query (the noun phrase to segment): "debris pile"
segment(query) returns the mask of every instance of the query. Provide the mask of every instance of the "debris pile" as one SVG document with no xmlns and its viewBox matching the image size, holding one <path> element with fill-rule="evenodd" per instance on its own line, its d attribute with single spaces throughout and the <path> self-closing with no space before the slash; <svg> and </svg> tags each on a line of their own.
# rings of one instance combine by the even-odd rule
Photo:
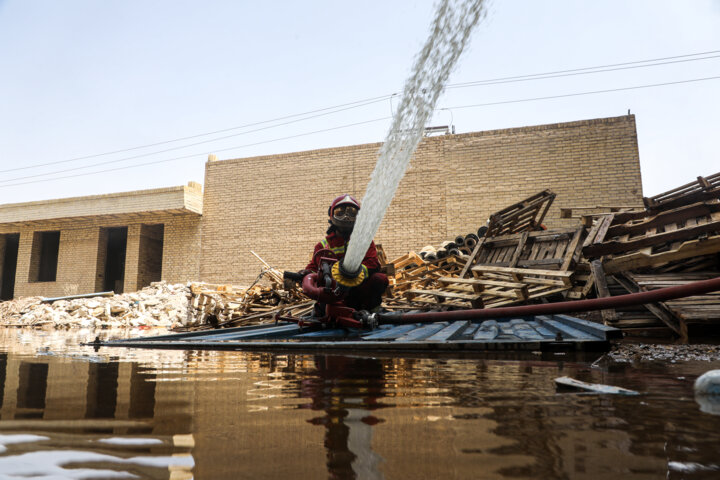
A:
<svg viewBox="0 0 720 480">
<path fill-rule="evenodd" d="M 555 195 L 547 189 L 490 216 L 485 234 L 479 238 L 471 253 L 434 258 L 412 252 L 389 262 L 385 269 L 390 278 L 389 297 L 384 306 L 390 309 L 418 309 L 491 308 L 528 303 L 583 299 L 596 296 L 604 297 L 657 289 L 720 276 L 720 172 L 645 200 L 645 208 L 607 207 L 605 212 L 581 215 L 582 225 L 576 228 L 545 230 L 542 221 Z M 701 333 L 702 327 L 720 327 L 720 292 L 653 304 L 625 308 L 621 311 L 605 310 L 601 312 L 605 323 L 637 333 L 671 334 L 687 340 L 689 326 Z M 571 209 L 563 209 L 565 217 L 571 218 Z"/>
<path fill-rule="evenodd" d="M 665 345 L 661 344 L 657 345 L 623 343 L 614 346 L 607 356 L 613 361 L 619 363 L 642 362 L 651 362 L 658 361 L 665 362 L 669 361 L 673 363 L 681 361 L 720 361 L 720 346 L 716 345 L 700 344 L 678 345 L 679 344 Z"/>
<path fill-rule="evenodd" d="M 279 314 L 288 314 L 296 316 L 305 315 L 312 310 L 314 302 L 308 299 L 296 284 L 284 284 L 282 274 L 275 269 L 266 269 L 249 288 L 236 287 L 229 285 L 216 285 L 201 283 L 193 283 L 190 287 L 191 297 L 188 326 L 208 325 L 215 328 L 257 324 L 270 322 Z M 257 283 L 264 275 L 269 279 L 270 285 L 261 285 Z"/>
<path fill-rule="evenodd" d="M 569 229 L 546 230 L 542 222 L 555 196 L 553 192 L 544 190 L 504 209 L 490 216 L 484 235 L 480 237 L 468 256 L 455 255 L 432 261 L 424 260 L 413 252 L 390 262 L 393 266 L 388 269 L 391 283 L 389 294 L 392 299 L 387 302 L 389 308 L 427 309 L 436 308 L 492 308 L 520 304 L 574 292 L 579 298 L 589 279 L 581 274 L 577 283 L 573 283 L 574 268 L 579 264 L 581 243 L 585 236 L 585 229 L 581 227 Z"/>
<path fill-rule="evenodd" d="M 584 257 L 590 261 L 597 287 L 598 296 L 604 297 L 651 290 L 720 277 L 720 173 L 705 177 L 698 177 L 696 181 L 644 200 L 645 208 L 634 212 L 621 212 L 583 217 L 584 223 L 591 228 L 583 250 Z M 720 323 L 720 292 L 712 293 L 618 310 L 603 310 L 603 318 L 606 323 L 640 333 L 664 334 L 669 331 L 682 338 L 687 339 L 689 329 L 701 332 Z"/>
<path fill-rule="evenodd" d="M 190 288 L 182 284 L 168 284 L 164 282 L 157 282 L 139 291 L 126 294 L 107 296 L 96 296 L 89 298 L 66 297 L 52 301 L 48 301 L 42 297 L 27 297 L 0 303 L 0 321 L 3 326 L 22 326 L 58 328 L 87 327 L 105 328 L 110 327 L 147 326 L 171 328 L 185 322 L 188 314 L 188 302 L 190 298 Z"/>
</svg>

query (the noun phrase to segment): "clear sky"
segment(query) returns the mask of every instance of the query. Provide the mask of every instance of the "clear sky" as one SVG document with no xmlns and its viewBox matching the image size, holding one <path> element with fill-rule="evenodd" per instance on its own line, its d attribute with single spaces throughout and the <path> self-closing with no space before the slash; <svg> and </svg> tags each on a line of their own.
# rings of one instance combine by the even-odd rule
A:
<svg viewBox="0 0 720 480">
<path fill-rule="evenodd" d="M 433 12 L 432 1 L 291 1 L 255 2 L 236 0 L 0 0 L 0 204 L 183 185 L 192 180 L 202 183 L 208 153 L 226 159 L 382 141 L 390 124 L 390 117 L 415 56 L 426 39 Z M 720 75 L 720 0 L 496 0 L 488 3 L 488 17 L 478 26 L 441 99 L 431 125 L 454 124 L 458 133 L 625 115 L 629 108 L 636 116 L 644 194 L 652 195 L 720 170 L 720 79 L 697 80 Z M 633 68 L 534 79 L 526 76 L 618 64 Z M 522 81 L 464 86 L 460 84 L 520 76 Z M 618 91 L 540 100 L 526 100 L 601 90 Z M 686 82 L 647 88 L 627 88 L 673 82 Z"/>
</svg>

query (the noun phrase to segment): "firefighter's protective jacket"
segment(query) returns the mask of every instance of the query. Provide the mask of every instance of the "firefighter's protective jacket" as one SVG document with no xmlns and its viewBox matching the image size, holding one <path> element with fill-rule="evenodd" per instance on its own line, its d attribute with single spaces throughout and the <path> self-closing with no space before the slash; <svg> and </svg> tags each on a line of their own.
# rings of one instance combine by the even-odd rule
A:
<svg viewBox="0 0 720 480">
<path fill-rule="evenodd" d="M 305 269 L 315 272 L 319 270 L 320 257 L 326 257 L 335 258 L 339 260 L 344 258 L 349 240 L 340 235 L 335 232 L 333 232 L 328 235 L 320 242 L 315 245 L 313 257 Z M 372 240 L 361 265 L 367 277 L 380 270 L 380 264 L 377 255 L 377 251 L 374 243 Z M 319 251 L 325 249 L 329 250 L 332 254 L 328 252 L 320 255 L 316 255 Z"/>
</svg>

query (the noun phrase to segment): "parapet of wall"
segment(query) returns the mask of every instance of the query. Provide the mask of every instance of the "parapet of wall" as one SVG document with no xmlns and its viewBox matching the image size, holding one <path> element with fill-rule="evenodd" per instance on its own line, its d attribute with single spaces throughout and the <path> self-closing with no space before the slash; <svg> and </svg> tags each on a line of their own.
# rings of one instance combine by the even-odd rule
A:
<svg viewBox="0 0 720 480">
<path fill-rule="evenodd" d="M 635 118 L 630 116 L 424 138 L 418 148 L 379 229 L 375 241 L 382 244 L 390 258 L 473 231 L 485 223 L 490 214 L 541 190 L 551 189 L 558 195 L 544 223 L 550 227 L 569 226 L 576 221 L 560 219 L 559 208 L 605 205 L 642 205 L 642 192 Z M 347 192 L 361 198 L 375 164 L 380 143 L 221 161 L 211 160 L 206 164 L 200 279 L 209 282 L 250 283 L 260 272 L 263 266 L 250 252 L 255 252 L 276 268 L 298 270 L 306 264 L 316 242 L 323 238 L 327 225 L 327 208 L 333 197 Z"/>
<path fill-rule="evenodd" d="M 14 204 L 6 204 L 0 205 L 0 224 L 4 224 L 57 219 L 86 218 L 96 216 L 139 214 L 151 212 L 169 211 L 202 213 L 202 186 L 195 182 L 189 182 L 187 186 L 181 186 L 98 195 L 38 201 Z"/>
</svg>

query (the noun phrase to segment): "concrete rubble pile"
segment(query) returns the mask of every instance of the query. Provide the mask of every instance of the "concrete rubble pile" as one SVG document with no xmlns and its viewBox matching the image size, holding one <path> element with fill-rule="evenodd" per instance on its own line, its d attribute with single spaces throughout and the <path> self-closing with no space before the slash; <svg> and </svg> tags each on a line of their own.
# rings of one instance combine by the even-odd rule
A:
<svg viewBox="0 0 720 480">
<path fill-rule="evenodd" d="M 157 282 L 139 291 L 120 295 L 61 299 L 50 302 L 41 297 L 27 297 L 0 303 L 0 323 L 6 326 L 46 327 L 55 328 L 90 327 L 104 328 L 111 327 L 131 327 L 146 326 L 171 328 L 186 322 L 188 315 L 188 306 L 191 295 L 189 286 L 181 284 L 168 284 L 164 282 Z"/>
</svg>

